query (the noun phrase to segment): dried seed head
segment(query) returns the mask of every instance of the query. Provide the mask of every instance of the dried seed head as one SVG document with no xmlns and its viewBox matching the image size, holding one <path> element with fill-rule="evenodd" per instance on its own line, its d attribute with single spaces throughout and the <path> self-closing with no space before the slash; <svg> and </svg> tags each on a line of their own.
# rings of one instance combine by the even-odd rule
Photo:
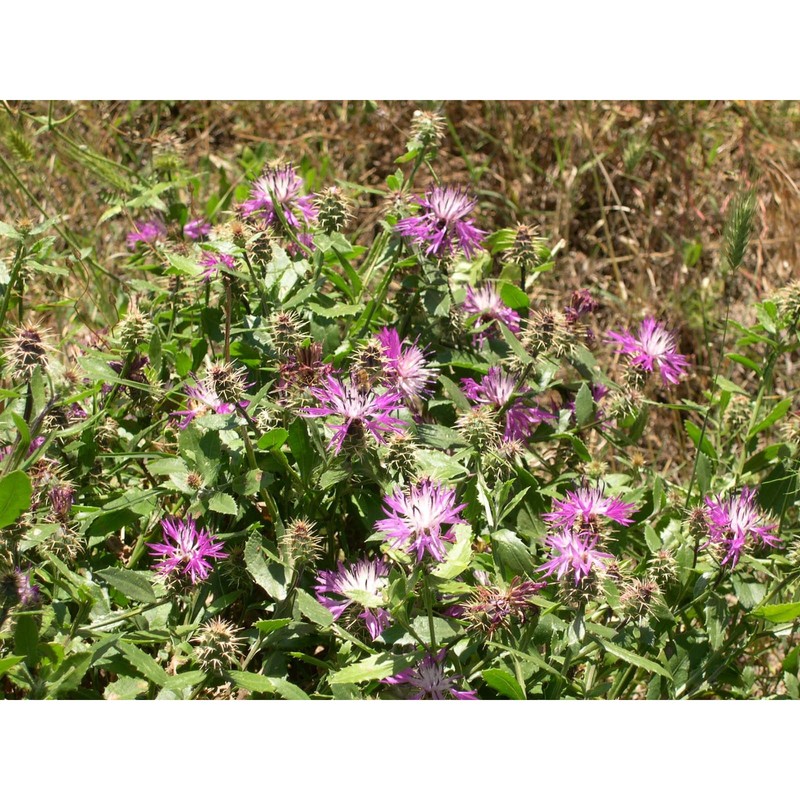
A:
<svg viewBox="0 0 800 800">
<path fill-rule="evenodd" d="M 546 581 L 537 583 L 516 576 L 506 588 L 484 584 L 477 586 L 470 600 L 463 607 L 465 620 L 468 621 L 470 629 L 479 631 L 491 639 L 499 628 L 509 629 L 513 621 L 524 624 L 537 609 L 530 598 L 546 585 Z"/>
<path fill-rule="evenodd" d="M 417 149 L 421 146 L 429 148 L 434 148 L 439 146 L 444 137 L 445 118 L 433 112 L 418 110 L 414 110 L 411 126 L 411 149 Z"/>
<path fill-rule="evenodd" d="M 479 405 L 460 415 L 456 423 L 456 427 L 465 440 L 478 451 L 482 451 L 489 447 L 498 445 L 502 434 L 500 422 L 495 409 L 488 405 Z"/>
<path fill-rule="evenodd" d="M 593 460 L 582 465 L 582 471 L 587 477 L 593 480 L 598 480 L 608 473 L 609 466 L 607 462 L 598 460 Z"/>
<path fill-rule="evenodd" d="M 317 222 L 324 233 L 329 235 L 342 231 L 347 223 L 351 216 L 349 203 L 338 187 L 330 187 L 316 196 L 314 203 L 318 211 Z"/>
<path fill-rule="evenodd" d="M 187 485 L 192 489 L 196 491 L 201 489 L 204 485 L 204 481 L 202 476 L 199 472 L 192 471 L 187 474 L 186 481 Z"/>
<path fill-rule="evenodd" d="M 66 522 L 59 522 L 56 528 L 51 535 L 37 546 L 37 550 L 44 558 L 48 554 L 52 554 L 69 563 L 74 562 L 83 551 L 85 546 L 83 538 L 77 529 Z"/>
<path fill-rule="evenodd" d="M 281 547 L 288 562 L 292 564 L 313 564 L 323 551 L 323 537 L 317 532 L 315 523 L 305 518 L 299 518 L 292 521 L 286 528 L 284 536 L 281 542 Z"/>
<path fill-rule="evenodd" d="M 47 365 L 47 351 L 51 348 L 46 344 L 42 329 L 27 325 L 16 329 L 13 336 L 7 340 L 4 353 L 15 379 L 23 381 L 29 381 L 36 368 L 41 367 L 43 371 Z"/>
<path fill-rule="evenodd" d="M 521 465 L 521 457 L 525 450 L 525 446 L 521 441 L 514 439 L 512 440 L 503 440 L 487 448 L 484 454 L 483 467 L 486 478 L 492 483 L 507 480 L 516 472 L 516 467 Z"/>
<path fill-rule="evenodd" d="M 577 323 L 569 323 L 563 313 L 549 310 L 543 311 L 534 311 L 531 315 L 528 327 L 523 338 L 523 345 L 533 358 L 546 355 L 560 358 L 572 350 L 586 333 Z"/>
<path fill-rule="evenodd" d="M 203 671 L 215 674 L 219 674 L 241 661 L 244 639 L 239 635 L 243 630 L 218 616 L 201 626 L 197 634 L 192 640 L 195 645 L 195 658 Z"/>
<path fill-rule="evenodd" d="M 790 283 L 779 291 L 773 299 L 781 319 L 787 326 L 796 327 L 800 318 L 800 281 L 796 280 Z"/>
</svg>

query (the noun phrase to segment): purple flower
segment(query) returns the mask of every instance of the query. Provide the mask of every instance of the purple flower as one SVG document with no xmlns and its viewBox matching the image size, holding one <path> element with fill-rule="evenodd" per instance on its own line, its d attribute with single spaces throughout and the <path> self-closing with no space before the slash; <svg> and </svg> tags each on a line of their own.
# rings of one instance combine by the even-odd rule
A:
<svg viewBox="0 0 800 800">
<path fill-rule="evenodd" d="M 371 560 L 365 557 L 347 567 L 340 561 L 335 571 L 322 570 L 318 573 L 315 591 L 318 601 L 331 611 L 335 620 L 353 603 L 364 607 L 363 612 L 357 616 L 364 621 L 373 640 L 378 638 L 390 621 L 390 615 L 384 608 L 373 607 L 372 602 L 383 603 L 383 591 L 388 585 L 389 566 L 381 559 Z M 369 606 L 365 606 L 365 601 L 370 602 Z"/>
<path fill-rule="evenodd" d="M 446 656 L 446 649 L 442 648 L 437 655 L 426 654 L 415 667 L 404 670 L 392 677 L 384 679 L 380 682 L 391 685 L 408 684 L 418 691 L 408 699 L 420 700 L 424 699 L 443 700 L 449 697 L 460 700 L 478 700 L 475 691 L 463 691 L 455 688 L 455 683 L 463 677 L 457 673 L 445 676 L 443 663 Z"/>
<path fill-rule="evenodd" d="M 232 413 L 235 409 L 235 405 L 223 401 L 216 392 L 210 379 L 198 380 L 194 373 L 190 373 L 192 377 L 197 382 L 197 386 L 186 386 L 184 390 L 189 399 L 189 410 L 173 412 L 171 416 L 182 418 L 179 422 L 179 428 L 184 429 L 197 417 L 212 411 L 216 414 L 223 414 Z M 240 406 L 244 408 L 248 405 L 247 401 L 241 401 Z"/>
<path fill-rule="evenodd" d="M 199 262 L 200 266 L 205 267 L 201 277 L 202 282 L 208 282 L 215 278 L 219 272 L 221 266 L 230 270 L 235 270 L 235 262 L 233 256 L 223 253 L 205 251 Z"/>
<path fill-rule="evenodd" d="M 570 304 L 564 308 L 564 313 L 569 324 L 573 324 L 586 315 L 595 311 L 599 305 L 592 297 L 589 291 L 585 289 L 582 289 L 573 291 Z"/>
<path fill-rule="evenodd" d="M 39 587 L 34 584 L 31 579 L 30 572 L 24 572 L 15 567 L 14 574 L 16 585 L 18 601 L 21 606 L 32 606 L 37 604 L 41 600 Z"/>
<path fill-rule="evenodd" d="M 455 490 L 426 478 L 406 491 L 399 487 L 393 493 L 384 498 L 386 518 L 378 521 L 375 525 L 376 530 L 383 532 L 386 539 L 406 552 L 416 554 L 417 563 L 421 561 L 426 550 L 436 561 L 442 561 L 445 556 L 444 541 L 453 542 L 455 537 L 451 527 L 443 531 L 443 527 L 467 522 L 458 514 L 467 504 L 456 505 Z"/>
<path fill-rule="evenodd" d="M 326 386 L 320 388 L 311 386 L 308 390 L 323 404 L 317 407 L 309 407 L 301 409 L 300 413 L 306 417 L 341 416 L 344 421 L 340 424 L 327 423 L 335 432 L 329 445 L 338 454 L 347 438 L 359 443 L 362 441 L 364 431 L 368 431 L 378 442 L 384 443 L 386 434 L 399 433 L 407 423 L 391 416 L 402 408 L 402 399 L 399 393 L 390 390 L 380 395 L 376 394 L 370 389 L 362 389 L 350 382 L 345 383 L 332 376 L 328 376 Z"/>
<path fill-rule="evenodd" d="M 402 235 L 408 237 L 416 244 L 427 245 L 426 254 L 439 256 L 447 252 L 454 252 L 459 246 L 468 257 L 472 256 L 474 248 L 482 243 L 485 233 L 476 227 L 472 219 L 465 219 L 471 213 L 477 202 L 465 189 L 458 187 L 437 187 L 427 192 L 424 198 L 416 198 L 424 213 L 420 215 L 402 220 L 396 224 L 395 230 Z"/>
<path fill-rule="evenodd" d="M 213 566 L 211 559 L 223 559 L 229 557 L 223 551 L 223 545 L 203 528 L 198 529 L 194 519 L 190 515 L 184 520 L 169 518 L 162 520 L 163 544 L 147 544 L 153 554 L 163 556 L 162 560 L 152 568 L 165 575 L 178 571 L 182 575 L 187 575 L 192 583 L 196 584 L 206 579 L 209 575 Z"/>
<path fill-rule="evenodd" d="M 670 383 L 676 384 L 687 375 L 688 358 L 678 353 L 674 333 L 667 330 L 665 326 L 648 316 L 641 324 L 636 338 L 627 329 L 621 333 L 611 331 L 607 335 L 608 339 L 621 345 L 615 352 L 627 355 L 632 366 L 640 368 L 648 372 L 653 372 L 658 368 L 663 384 Z"/>
<path fill-rule="evenodd" d="M 504 324 L 511 332 L 520 332 L 520 317 L 518 313 L 504 304 L 494 286 L 486 283 L 481 289 L 473 290 L 471 286 L 467 286 L 467 295 L 462 307 L 465 313 L 469 316 L 479 315 L 472 326 L 478 330 L 488 323 L 498 320 Z M 474 343 L 478 346 L 489 337 L 491 328 L 477 332 L 474 338 Z"/>
<path fill-rule="evenodd" d="M 139 221 L 134 224 L 134 230 L 128 233 L 127 238 L 127 245 L 130 250 L 135 250 L 138 243 L 153 244 L 158 240 L 166 236 L 167 231 L 165 225 L 158 218 L 154 218 L 148 221 Z"/>
<path fill-rule="evenodd" d="M 36 436 L 30 443 L 26 455 L 29 456 L 38 450 L 46 440 L 46 436 Z M 5 458 L 13 453 L 15 449 L 15 445 L 8 445 L 0 448 L 0 462 L 2 462 Z"/>
<path fill-rule="evenodd" d="M 554 557 L 542 565 L 539 569 L 547 576 L 556 572 L 558 580 L 564 577 L 567 572 L 572 571 L 576 586 L 595 569 L 606 570 L 604 559 L 613 559 L 613 555 L 597 550 L 598 537 L 587 530 L 581 531 L 567 531 L 549 535 L 544 542 L 552 548 Z"/>
<path fill-rule="evenodd" d="M 708 525 L 709 541 L 704 547 L 712 543 L 721 545 L 727 552 L 721 563 L 724 565 L 729 562 L 732 568 L 736 566 L 746 545 L 749 536 L 754 544 L 759 543 L 773 547 L 780 546 L 781 540 L 769 532 L 778 527 L 776 523 L 768 522 L 755 501 L 755 489 L 745 486 L 738 495 L 731 494 L 724 500 L 718 496 L 713 499 L 705 497 L 705 504 L 708 514 Z"/>
<path fill-rule="evenodd" d="M 198 240 L 206 236 L 211 232 L 212 225 L 203 218 L 199 217 L 191 220 L 184 225 L 183 230 L 184 236 L 193 240 Z"/>
<path fill-rule="evenodd" d="M 497 410 L 505 407 L 505 426 L 503 440 L 508 441 L 515 440 L 524 442 L 530 437 L 535 427 L 541 422 L 553 419 L 554 415 L 538 407 L 531 407 L 521 398 L 513 399 L 517 385 L 516 378 L 503 372 L 500 367 L 490 367 L 488 374 L 478 383 L 470 378 L 461 380 L 465 395 L 474 402 L 480 405 L 488 405 Z M 523 394 L 531 391 L 529 386 L 521 386 L 519 392 Z"/>
<path fill-rule="evenodd" d="M 382 345 L 387 362 L 384 372 L 388 380 L 388 385 L 409 400 L 415 400 L 431 392 L 430 384 L 436 380 L 437 370 L 427 366 L 423 350 L 415 343 L 403 347 L 396 329 L 385 328 L 375 336 Z"/>
<path fill-rule="evenodd" d="M 619 497 L 605 498 L 602 487 L 591 487 L 584 485 L 573 491 L 567 489 L 565 500 L 553 500 L 553 512 L 542 515 L 544 519 L 551 523 L 554 527 L 563 531 L 575 530 L 592 533 L 596 533 L 599 525 L 604 519 L 613 521 L 627 527 L 634 521 L 627 515 L 635 509 L 635 504 L 624 503 Z"/>
<path fill-rule="evenodd" d="M 302 179 L 298 177 L 292 165 L 287 165 L 265 170 L 263 175 L 252 184 L 250 198 L 241 205 L 241 210 L 245 215 L 260 214 L 266 225 L 277 227 L 280 222 L 273 203 L 273 197 L 280 207 L 287 223 L 298 231 L 301 227 L 300 216 L 307 223 L 316 217 L 317 211 L 312 204 L 313 194 L 299 196 L 302 189 Z"/>
</svg>

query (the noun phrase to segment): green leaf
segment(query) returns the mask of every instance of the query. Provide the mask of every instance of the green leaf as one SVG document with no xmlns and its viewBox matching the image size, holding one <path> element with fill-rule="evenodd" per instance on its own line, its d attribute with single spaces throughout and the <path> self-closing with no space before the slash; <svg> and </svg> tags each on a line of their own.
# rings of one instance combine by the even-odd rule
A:
<svg viewBox="0 0 800 800">
<path fill-rule="evenodd" d="M 611 655 L 616 657 L 628 663 L 646 670 L 650 672 L 654 672 L 672 681 L 672 675 L 667 669 L 659 664 L 637 654 L 631 652 L 607 640 L 597 637 L 591 637 L 598 643 Z"/>
<path fill-rule="evenodd" d="M 17 656 L 8 656 L 0 659 L 0 677 L 19 663 L 24 661 L 25 657 L 21 655 Z"/>
<path fill-rule="evenodd" d="M 248 571 L 258 585 L 266 591 L 270 596 L 279 601 L 285 599 L 287 594 L 285 583 L 286 579 L 283 568 L 277 564 L 267 564 L 261 550 L 261 535 L 255 531 L 248 539 L 245 549 L 245 564 Z"/>
<path fill-rule="evenodd" d="M 702 430 L 694 423 L 688 419 L 684 421 L 684 426 L 689 436 L 697 448 L 699 446 Z M 717 460 L 717 454 L 707 435 L 703 433 L 702 441 L 701 452 L 705 454 L 712 459 Z"/>
<path fill-rule="evenodd" d="M 432 574 L 438 578 L 449 580 L 454 578 L 466 570 L 471 562 L 472 550 L 472 531 L 471 526 L 459 524 L 455 526 L 456 541 L 447 554 L 444 560 L 433 569 Z"/>
<path fill-rule="evenodd" d="M 483 670 L 482 677 L 485 682 L 499 693 L 513 700 L 525 700 L 525 695 L 516 678 L 504 670 L 492 668 Z"/>
<path fill-rule="evenodd" d="M 238 512 L 238 507 L 233 497 L 225 493 L 217 492 L 210 499 L 208 505 L 210 510 L 223 514 L 235 516 Z"/>
<path fill-rule="evenodd" d="M 516 533 L 506 529 L 501 529 L 492 533 L 492 551 L 495 562 L 506 578 L 514 576 L 531 574 L 535 568 L 533 562 L 530 551 L 526 545 L 520 540 Z"/>
<path fill-rule="evenodd" d="M 780 419 L 790 410 L 792 403 L 792 398 L 785 398 L 776 405 L 772 412 L 753 428 L 748 432 L 747 439 L 754 437 L 759 433 L 767 429 Z"/>
<path fill-rule="evenodd" d="M 782 623 L 791 622 L 800 617 L 800 602 L 776 604 L 761 607 L 750 612 L 752 616 L 758 617 L 774 623 Z"/>
<path fill-rule="evenodd" d="M 279 618 L 281 619 L 261 620 L 255 623 L 254 622 L 254 627 L 262 633 L 266 635 L 276 630 L 278 630 L 288 625 L 293 621 L 289 618 Z"/>
<path fill-rule="evenodd" d="M 353 665 L 344 668 L 328 677 L 330 685 L 346 683 L 358 683 L 373 680 L 378 680 L 393 676 L 412 665 L 416 659 L 414 656 L 403 656 L 381 653 L 369 657 Z"/>
<path fill-rule="evenodd" d="M 149 578 L 149 573 L 142 571 L 137 571 L 114 568 L 107 568 L 99 571 L 95 574 L 102 578 L 110 585 L 122 593 L 126 598 L 143 603 L 156 603 L 157 598 Z"/>
<path fill-rule="evenodd" d="M 314 623 L 323 628 L 329 628 L 332 624 L 334 620 L 333 615 L 328 609 L 323 606 L 314 598 L 301 589 L 298 589 L 296 593 L 297 599 L 297 605 L 302 615 Z"/>
<path fill-rule="evenodd" d="M 132 666 L 151 682 L 160 687 L 164 686 L 169 678 L 163 668 L 149 655 L 131 643 L 120 639 L 115 646 L 118 650 Z"/>
<path fill-rule="evenodd" d="M 515 285 L 507 282 L 501 282 L 499 294 L 503 303 L 516 311 L 527 309 L 529 305 L 529 298 L 527 294 Z"/>
<path fill-rule="evenodd" d="M 448 397 L 452 400 L 456 407 L 463 411 L 468 411 L 472 408 L 469 401 L 458 386 L 450 379 L 443 375 L 439 375 L 439 381 Z"/>
<path fill-rule="evenodd" d="M 590 422 L 594 415 L 594 400 L 590 389 L 588 383 L 583 383 L 578 390 L 575 401 L 575 414 L 578 425 L 582 426 Z"/>
<path fill-rule="evenodd" d="M 513 353 L 519 359 L 522 364 L 528 364 L 533 360 L 519 340 L 503 323 L 498 321 L 503 337 Z"/>
<path fill-rule="evenodd" d="M 710 489 L 712 474 L 711 462 L 704 452 L 700 452 L 697 456 L 697 476 L 698 486 L 702 494 L 707 494 Z"/>
<path fill-rule="evenodd" d="M 32 490 L 30 478 L 23 471 L 13 471 L 0 480 L 0 528 L 6 528 L 13 524 L 30 506 Z"/>
<path fill-rule="evenodd" d="M 257 444 L 258 448 L 264 450 L 269 450 L 281 447 L 288 438 L 289 433 L 285 428 L 276 428 L 269 431 L 260 438 Z"/>
<path fill-rule="evenodd" d="M 227 673 L 237 686 L 254 693 L 278 694 L 286 700 L 309 700 L 309 696 L 301 689 L 287 680 L 282 678 L 265 676 L 260 674 L 240 671 L 231 671 Z"/>
</svg>

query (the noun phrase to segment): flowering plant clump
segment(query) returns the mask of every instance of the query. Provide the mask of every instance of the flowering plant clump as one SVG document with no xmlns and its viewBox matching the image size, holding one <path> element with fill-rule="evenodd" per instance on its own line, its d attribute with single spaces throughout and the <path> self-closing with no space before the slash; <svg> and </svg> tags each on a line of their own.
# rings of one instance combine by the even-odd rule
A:
<svg viewBox="0 0 800 800">
<path fill-rule="evenodd" d="M 408 115 L 409 140 L 361 172 L 297 151 L 295 165 L 267 160 L 300 144 L 270 142 L 191 160 L 186 150 L 143 140 L 118 155 L 125 167 L 101 192 L 100 235 L 70 230 L 71 207 L 54 220 L 0 218 L 0 693 L 8 698 L 315 699 L 800 698 L 798 659 L 800 608 L 800 421 L 795 402 L 799 291 L 793 283 L 749 306 L 733 283 L 748 257 L 756 205 L 749 195 L 707 204 L 730 209 L 730 221 L 702 267 L 679 273 L 697 292 L 678 283 L 636 295 L 625 271 L 628 258 L 576 258 L 569 245 L 598 202 L 593 191 L 564 231 L 549 196 L 534 204 L 504 172 L 449 164 L 445 141 L 459 124 L 431 109 Z M 614 208 L 634 207 L 642 181 L 627 184 L 608 153 L 605 180 L 620 181 Z M 92 159 L 87 182 L 113 171 L 116 159 Z M 587 234 L 592 248 L 618 221 L 605 216 Z M 689 237 L 687 217 L 675 231 L 663 215 L 665 242 Z M 35 118 L 38 140 L 52 133 Z M 643 238 L 634 259 L 648 262 Z"/>
</svg>

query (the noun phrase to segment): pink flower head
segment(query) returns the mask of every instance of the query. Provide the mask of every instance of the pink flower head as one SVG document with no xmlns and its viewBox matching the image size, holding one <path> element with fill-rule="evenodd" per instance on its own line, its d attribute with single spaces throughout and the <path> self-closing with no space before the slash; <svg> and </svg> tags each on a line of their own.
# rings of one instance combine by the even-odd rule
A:
<svg viewBox="0 0 800 800">
<path fill-rule="evenodd" d="M 364 594 L 368 595 L 377 603 L 383 602 L 383 591 L 388 585 L 389 566 L 381 559 L 369 559 L 365 557 L 348 566 L 341 562 L 334 571 L 322 570 L 317 575 L 317 583 L 315 590 L 317 601 L 330 610 L 336 620 L 352 604 L 363 606 L 363 611 L 357 616 L 364 621 L 373 641 L 379 637 L 390 621 L 389 613 L 383 608 L 364 605 Z"/>
<path fill-rule="evenodd" d="M 166 236 L 167 231 L 165 226 L 157 217 L 147 221 L 139 221 L 134 223 L 134 230 L 128 233 L 127 238 L 127 245 L 130 250 L 135 250 L 138 243 L 153 244 Z"/>
<path fill-rule="evenodd" d="M 258 213 L 268 226 L 276 227 L 280 224 L 273 202 L 279 205 L 287 223 L 292 227 L 299 230 L 301 226 L 300 217 L 307 223 L 316 217 L 317 212 L 312 203 L 313 195 L 300 195 L 303 185 L 302 179 L 298 177 L 292 164 L 266 169 L 262 176 L 252 184 L 250 198 L 241 205 L 242 212 L 248 216 Z"/>
<path fill-rule="evenodd" d="M 424 351 L 415 343 L 402 345 L 397 330 L 385 327 L 376 336 L 383 348 L 387 363 L 384 370 L 389 387 L 398 392 L 407 400 L 415 400 L 431 392 L 430 384 L 436 380 L 437 370 L 427 366 Z"/>
<path fill-rule="evenodd" d="M 223 253 L 208 251 L 204 251 L 203 255 L 199 262 L 200 266 L 205 267 L 201 277 L 202 282 L 209 282 L 217 276 L 221 267 L 231 270 L 235 270 L 235 262 L 233 256 Z"/>
<path fill-rule="evenodd" d="M 605 560 L 613 560 L 613 555 L 596 549 L 598 542 L 598 537 L 587 530 L 577 531 L 564 531 L 547 536 L 545 543 L 552 548 L 553 558 L 543 564 L 539 569 L 547 576 L 556 572 L 558 580 L 562 578 L 569 572 L 573 573 L 576 586 L 595 569 L 602 571 L 606 569 Z"/>
<path fill-rule="evenodd" d="M 165 575 L 175 572 L 188 577 L 193 584 L 203 581 L 209 576 L 213 566 L 211 559 L 223 559 L 228 557 L 223 551 L 223 545 L 204 529 L 198 529 L 194 519 L 189 515 L 184 521 L 174 517 L 162 520 L 163 543 L 148 545 L 152 553 L 163 557 L 161 561 L 152 568 Z"/>
<path fill-rule="evenodd" d="M 210 232 L 212 227 L 210 223 L 201 217 L 190 220 L 184 225 L 183 232 L 185 237 L 194 240 L 198 240 L 207 236 Z"/>
<path fill-rule="evenodd" d="M 170 415 L 181 418 L 178 425 L 180 429 L 185 429 L 196 417 L 204 415 L 210 411 L 216 414 L 226 414 L 231 413 L 236 409 L 234 404 L 225 402 L 220 398 L 213 386 L 212 381 L 208 378 L 199 381 L 195 374 L 191 373 L 192 378 L 196 381 L 196 386 L 186 386 L 184 390 L 189 399 L 189 410 L 174 412 Z M 242 401 L 238 404 L 243 408 L 248 406 L 248 401 Z"/>
<path fill-rule="evenodd" d="M 426 254 L 439 256 L 460 248 L 468 257 L 472 256 L 474 248 L 482 243 L 485 233 L 476 227 L 473 220 L 466 217 L 474 210 L 477 200 L 461 187 L 443 187 L 437 186 L 427 192 L 424 198 L 417 198 L 418 203 L 424 211 L 421 215 L 402 220 L 396 224 L 395 230 L 402 235 L 409 238 L 416 244 L 427 245 Z"/>
<path fill-rule="evenodd" d="M 459 513 L 467 504 L 456 505 L 455 490 L 426 478 L 405 491 L 398 486 L 392 494 L 384 497 L 386 518 L 378 521 L 375 526 L 376 530 L 383 532 L 385 537 L 392 545 L 416 556 L 417 562 L 421 561 L 426 550 L 435 561 L 442 561 L 445 556 L 444 541 L 453 542 L 455 537 L 450 526 L 465 522 Z"/>
<path fill-rule="evenodd" d="M 724 500 L 718 496 L 713 499 L 705 497 L 705 504 L 709 517 L 708 525 L 709 541 L 704 547 L 711 543 L 720 544 L 727 552 L 721 563 L 729 563 L 732 568 L 736 566 L 750 537 L 754 544 L 758 543 L 773 547 L 780 546 L 781 540 L 769 532 L 778 527 L 776 522 L 768 522 L 755 500 L 755 489 L 745 486 L 738 495 L 731 494 Z"/>
<path fill-rule="evenodd" d="M 473 290 L 471 286 L 467 286 L 467 295 L 462 307 L 465 313 L 469 316 L 479 315 L 472 326 L 476 329 L 482 328 L 488 323 L 498 320 L 504 324 L 511 332 L 520 332 L 520 317 L 518 313 L 504 304 L 494 286 L 486 283 L 481 289 Z M 491 335 L 492 328 L 497 329 L 497 325 L 478 332 L 473 339 L 477 347 Z"/>
<path fill-rule="evenodd" d="M 310 387 L 309 391 L 321 402 L 321 406 L 304 408 L 299 412 L 305 417 L 339 416 L 343 418 L 342 424 L 328 424 L 335 432 L 329 445 L 338 455 L 346 438 L 361 443 L 364 431 L 368 431 L 378 442 L 384 443 L 386 434 L 401 432 L 407 423 L 391 416 L 402 408 L 402 399 L 399 393 L 391 391 L 379 395 L 370 389 L 362 389 L 350 382 L 345 383 L 332 376 L 328 376 L 324 387 Z"/>
<path fill-rule="evenodd" d="M 470 378 L 462 380 L 462 387 L 466 396 L 472 401 L 480 405 L 488 405 L 497 410 L 505 408 L 505 426 L 503 438 L 506 441 L 527 441 L 536 426 L 542 422 L 554 419 L 554 415 L 538 407 L 527 405 L 521 396 L 512 400 L 517 389 L 517 381 L 513 376 L 506 373 L 499 367 L 490 367 L 488 374 L 479 383 Z M 529 386 L 521 386 L 518 394 L 525 394 L 531 391 Z"/>
<path fill-rule="evenodd" d="M 604 496 L 602 487 L 591 487 L 584 485 L 573 491 L 567 489 L 565 500 L 553 500 L 553 512 L 542 515 L 544 519 L 551 523 L 554 527 L 563 531 L 573 531 L 595 533 L 603 520 L 609 520 L 627 527 L 634 521 L 627 515 L 635 510 L 635 504 L 624 503 L 619 497 L 608 498 Z"/>
<path fill-rule="evenodd" d="M 563 309 L 568 323 L 573 324 L 578 321 L 582 317 L 595 311 L 599 306 L 598 302 L 592 297 L 590 292 L 586 289 L 574 290 L 572 294 L 570 304 Z"/>
<path fill-rule="evenodd" d="M 677 346 L 674 333 L 667 330 L 665 326 L 648 316 L 641 324 L 637 336 L 633 336 L 628 330 L 619 333 L 612 331 L 607 334 L 609 340 L 621 345 L 615 352 L 629 356 L 630 365 L 652 373 L 658 368 L 663 384 L 669 383 L 676 384 L 687 375 L 688 359 L 677 352 Z"/>
<path fill-rule="evenodd" d="M 436 655 L 427 654 L 420 660 L 416 666 L 402 671 L 396 675 L 382 680 L 384 684 L 395 685 L 409 684 L 417 691 L 408 699 L 419 700 L 425 699 L 444 700 L 450 698 L 461 700 L 477 700 L 476 692 L 459 690 L 455 688 L 457 681 L 463 677 L 458 674 L 445 675 L 443 663 L 446 657 L 446 649 L 442 648 Z"/>
</svg>

